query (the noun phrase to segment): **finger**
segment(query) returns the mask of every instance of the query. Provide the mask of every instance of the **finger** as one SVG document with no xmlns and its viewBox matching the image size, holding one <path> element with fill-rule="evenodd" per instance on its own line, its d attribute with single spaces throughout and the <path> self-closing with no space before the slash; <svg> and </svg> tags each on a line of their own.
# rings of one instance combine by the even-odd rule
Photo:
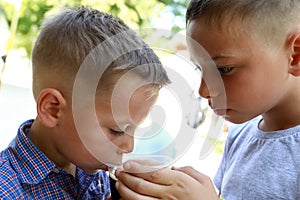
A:
<svg viewBox="0 0 300 200">
<path fill-rule="evenodd" d="M 120 196 L 121 196 L 121 200 L 142 200 L 140 199 L 147 200 L 158 200 L 158 198 L 156 198 L 149 196 L 145 196 L 137 193 L 133 191 L 124 185 L 122 182 L 118 181 L 116 184 L 116 187 L 119 192 Z"/>
<path fill-rule="evenodd" d="M 164 163 L 158 160 L 150 159 L 146 158 L 142 159 L 140 158 L 138 159 L 131 159 L 126 161 L 125 163 L 135 162 L 138 163 L 151 166 L 154 166 L 163 164 Z"/>
<path fill-rule="evenodd" d="M 145 167 L 150 170 L 150 166 L 146 166 L 137 162 L 129 162 L 124 165 L 124 169 L 126 172 L 130 172 L 131 174 L 135 176 L 146 180 L 151 182 L 163 185 L 171 185 L 174 181 L 175 175 L 179 172 L 169 169 L 171 168 L 156 169 L 152 168 L 152 171 L 145 173 L 138 173 L 144 170 L 142 169 L 145 168 Z"/>
<path fill-rule="evenodd" d="M 162 191 L 165 191 L 167 186 L 163 185 L 157 184 L 153 182 L 148 181 L 141 178 L 125 172 L 120 172 L 116 174 L 120 182 L 129 189 L 136 192 L 137 193 L 144 195 L 156 197 L 161 197 L 164 192 Z"/>
<path fill-rule="evenodd" d="M 192 177 L 199 182 L 203 184 L 207 183 L 211 183 L 211 182 L 210 178 L 206 175 L 202 173 L 201 173 L 193 168 L 194 167 L 187 166 L 185 167 L 176 168 L 178 167 L 172 167 L 173 170 L 179 171 L 184 173 Z"/>
<path fill-rule="evenodd" d="M 157 160 L 144 159 L 142 160 L 132 160 L 126 161 L 123 165 L 124 172 L 125 171 L 132 173 L 142 173 L 155 171 L 163 168 L 167 166 L 162 162 L 157 161 Z"/>
</svg>

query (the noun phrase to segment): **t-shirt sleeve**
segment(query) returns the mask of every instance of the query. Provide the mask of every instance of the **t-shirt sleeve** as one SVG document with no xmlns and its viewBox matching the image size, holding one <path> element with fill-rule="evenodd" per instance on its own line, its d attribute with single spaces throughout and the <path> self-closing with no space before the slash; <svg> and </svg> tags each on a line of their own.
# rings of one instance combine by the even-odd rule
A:
<svg viewBox="0 0 300 200">
<path fill-rule="evenodd" d="M 216 187 L 220 192 L 221 190 L 222 184 L 225 172 L 226 172 L 226 166 L 228 162 L 230 149 L 235 140 L 243 127 L 244 127 L 245 124 L 240 124 L 242 125 L 231 125 L 228 131 L 228 136 L 226 140 L 222 158 L 221 162 L 214 178 L 213 181 Z"/>
</svg>

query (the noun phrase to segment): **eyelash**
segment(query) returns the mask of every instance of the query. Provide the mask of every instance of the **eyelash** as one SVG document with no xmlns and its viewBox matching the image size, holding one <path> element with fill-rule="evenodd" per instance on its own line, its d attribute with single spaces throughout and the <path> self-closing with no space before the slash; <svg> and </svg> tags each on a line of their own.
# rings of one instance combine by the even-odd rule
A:
<svg viewBox="0 0 300 200">
<path fill-rule="evenodd" d="M 221 74 L 222 75 L 224 75 L 230 73 L 233 69 L 233 67 L 229 66 L 219 66 L 217 67 L 219 71 Z"/>
<path fill-rule="evenodd" d="M 120 136 L 124 135 L 125 132 L 123 131 L 119 131 L 112 129 L 110 129 L 111 134 L 112 134 L 116 136 Z"/>
<path fill-rule="evenodd" d="M 233 67 L 229 66 L 217 66 L 218 70 L 221 74 L 222 75 L 224 75 L 231 72 L 233 69 Z M 195 68 L 196 71 L 200 73 L 202 73 L 202 70 L 200 66 L 196 65 Z"/>
</svg>

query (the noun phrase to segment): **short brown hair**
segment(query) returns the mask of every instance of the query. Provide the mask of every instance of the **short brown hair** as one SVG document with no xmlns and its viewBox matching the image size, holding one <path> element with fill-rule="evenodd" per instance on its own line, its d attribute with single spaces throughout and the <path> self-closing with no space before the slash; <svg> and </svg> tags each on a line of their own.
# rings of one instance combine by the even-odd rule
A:
<svg viewBox="0 0 300 200">
<path fill-rule="evenodd" d="M 247 22 L 251 23 L 267 42 L 282 41 L 286 35 L 295 24 L 299 24 L 300 20 L 300 0 L 191 0 L 186 12 L 186 21 L 187 25 L 193 20 L 200 17 L 205 19 L 208 24 L 215 24 L 225 29 L 228 24 L 225 20 L 228 22 L 235 20 L 238 22 Z"/>
<path fill-rule="evenodd" d="M 32 56 L 33 72 L 33 88 L 35 96 L 41 88 L 40 84 L 48 73 L 53 74 L 64 79 L 69 79 L 74 80 L 75 76 L 86 57 L 99 45 L 113 36 L 126 32 L 126 36 L 117 41 L 120 45 L 111 46 L 112 50 L 128 46 L 133 43 L 138 46 L 133 51 L 127 52 L 111 62 L 108 69 L 118 71 L 127 71 L 138 66 L 137 72 L 140 77 L 147 79 L 152 78 L 152 81 L 160 85 L 164 85 L 170 82 L 165 71 L 162 66 L 160 61 L 153 51 L 145 42 L 120 19 L 109 14 L 101 12 L 95 9 L 82 6 L 77 8 L 65 8 L 60 12 L 45 19 L 42 25 L 41 30 L 34 47 Z M 96 67 L 104 67 L 98 65 Z"/>
</svg>

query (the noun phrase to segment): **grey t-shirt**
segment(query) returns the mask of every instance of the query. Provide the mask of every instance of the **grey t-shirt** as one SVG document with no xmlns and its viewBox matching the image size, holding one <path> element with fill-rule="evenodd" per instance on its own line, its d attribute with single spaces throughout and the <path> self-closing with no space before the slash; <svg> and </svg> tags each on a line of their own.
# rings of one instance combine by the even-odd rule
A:
<svg viewBox="0 0 300 200">
<path fill-rule="evenodd" d="M 233 126 L 230 130 L 226 143 L 223 158 L 214 180 L 215 185 L 221 191 L 221 196 L 227 200 L 245 199 L 250 200 L 255 199 L 259 200 L 270 199 L 278 200 L 282 199 L 287 200 L 293 200 L 300 199 L 300 125 L 289 129 L 271 132 L 264 132 L 259 129 L 258 125 L 262 118 L 258 117 L 243 124 Z"/>
</svg>

